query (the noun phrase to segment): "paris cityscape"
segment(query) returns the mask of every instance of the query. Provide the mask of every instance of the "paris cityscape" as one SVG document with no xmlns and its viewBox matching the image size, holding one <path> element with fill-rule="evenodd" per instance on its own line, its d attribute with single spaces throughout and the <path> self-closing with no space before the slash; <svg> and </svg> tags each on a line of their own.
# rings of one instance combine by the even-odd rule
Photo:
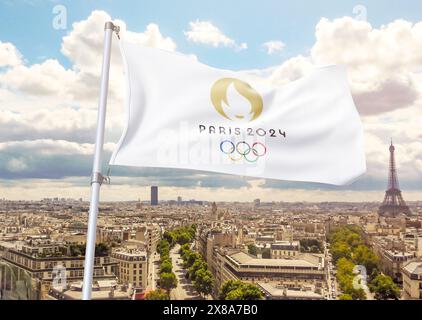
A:
<svg viewBox="0 0 422 320">
<path fill-rule="evenodd" d="M 30 317 L 45 315 L 84 317 L 82 305 L 93 308 L 95 318 L 112 314 L 171 319 L 243 316 L 260 319 L 287 317 L 289 306 L 295 316 L 310 317 L 368 316 L 364 306 L 374 307 L 378 319 L 382 312 L 403 316 L 409 305 L 422 301 L 422 19 L 422 1 L 336 0 L 195 1 L 119 0 L 0 0 L 0 302 L 3 319 L 27 311 Z M 79 308 L 61 307 L 68 301 Z"/>
<path fill-rule="evenodd" d="M 383 202 L 325 202 L 317 203 L 261 202 L 259 198 L 249 202 L 210 202 L 198 200 L 184 200 L 182 196 L 170 201 L 159 201 L 159 187 L 151 186 L 150 201 L 101 202 L 96 241 L 96 252 L 92 300 L 259 300 L 365 300 L 422 299 L 422 201 L 405 202 L 399 183 L 395 158 L 395 148 L 392 142 L 389 148 L 390 153 L 388 185 Z M 81 199 L 47 198 L 40 201 L 10 201 L 3 199 L 0 203 L 0 287 L 1 300 L 81 300 L 87 223 L 88 203 Z"/>
</svg>

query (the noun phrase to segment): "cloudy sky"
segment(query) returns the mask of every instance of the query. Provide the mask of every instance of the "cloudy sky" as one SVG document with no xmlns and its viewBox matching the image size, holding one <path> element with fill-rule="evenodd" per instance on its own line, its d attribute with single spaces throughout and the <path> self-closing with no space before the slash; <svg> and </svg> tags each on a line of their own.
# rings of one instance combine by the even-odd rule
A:
<svg viewBox="0 0 422 320">
<path fill-rule="evenodd" d="M 0 0 L 0 198 L 15 199 L 37 199 L 56 196 L 88 199 L 96 117 L 104 22 L 112 18 L 122 27 L 122 37 L 140 44 L 196 56 L 200 61 L 215 67 L 235 70 L 252 69 L 265 70 L 273 84 L 280 85 L 302 77 L 315 66 L 326 64 L 344 64 L 348 66 L 350 87 L 365 127 L 365 140 L 368 169 L 367 175 L 352 185 L 341 188 L 315 184 L 284 182 L 180 170 L 112 168 L 112 185 L 103 187 L 102 200 L 148 199 L 148 185 L 160 185 L 160 198 L 173 199 L 180 195 L 186 199 L 245 201 L 257 198 L 267 201 L 377 201 L 382 199 L 387 177 L 389 139 L 393 137 L 396 147 L 400 181 L 406 200 L 422 200 L 422 3 L 418 1 L 337 1 L 331 0 L 307 1 L 249 0 L 177 1 L 82 1 Z M 123 69 L 115 40 L 112 61 L 105 151 L 107 161 L 122 131 L 124 119 Z"/>
</svg>

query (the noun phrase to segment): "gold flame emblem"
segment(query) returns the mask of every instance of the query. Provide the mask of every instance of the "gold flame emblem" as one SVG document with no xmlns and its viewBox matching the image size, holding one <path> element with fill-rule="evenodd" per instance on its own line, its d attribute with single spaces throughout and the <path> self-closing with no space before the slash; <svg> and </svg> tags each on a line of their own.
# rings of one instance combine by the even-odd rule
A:
<svg viewBox="0 0 422 320">
<path fill-rule="evenodd" d="M 218 113 L 224 117 L 229 120 L 234 120 L 226 114 L 223 108 L 223 101 L 226 106 L 230 107 L 227 97 L 228 88 L 232 85 L 241 96 L 248 100 L 251 106 L 251 109 L 249 113 L 251 116 L 250 121 L 257 119 L 261 114 L 263 110 L 263 100 L 260 94 L 252 87 L 247 83 L 238 79 L 232 78 L 223 78 L 216 81 L 213 85 L 211 89 L 211 100 L 214 106 Z M 243 115 L 236 115 L 235 118 L 239 119 L 243 119 L 246 117 Z"/>
</svg>

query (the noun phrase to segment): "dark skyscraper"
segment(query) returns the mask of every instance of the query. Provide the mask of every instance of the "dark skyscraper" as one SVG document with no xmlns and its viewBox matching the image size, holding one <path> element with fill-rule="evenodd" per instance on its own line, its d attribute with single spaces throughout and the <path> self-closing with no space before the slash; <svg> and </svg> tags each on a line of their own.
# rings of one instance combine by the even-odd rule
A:
<svg viewBox="0 0 422 320">
<path fill-rule="evenodd" d="M 156 186 L 151 186 L 151 205 L 158 205 L 158 187 Z"/>
</svg>

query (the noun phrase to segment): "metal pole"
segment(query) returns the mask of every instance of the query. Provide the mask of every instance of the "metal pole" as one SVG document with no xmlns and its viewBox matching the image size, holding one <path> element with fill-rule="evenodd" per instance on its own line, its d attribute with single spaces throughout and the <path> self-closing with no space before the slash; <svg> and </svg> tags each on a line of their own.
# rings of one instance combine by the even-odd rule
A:
<svg viewBox="0 0 422 320">
<path fill-rule="evenodd" d="M 104 179 L 101 173 L 102 161 L 102 155 L 104 140 L 106 109 L 108 91 L 112 36 L 113 32 L 118 28 L 111 22 L 106 22 L 105 27 L 104 44 L 103 55 L 100 94 L 98 112 L 96 138 L 91 185 L 91 199 L 90 204 L 88 226 L 86 246 L 84 274 L 83 287 L 83 300 L 90 300 L 91 296 L 93 276 L 95 254 L 96 232 L 99 198 L 100 187 Z"/>
</svg>

